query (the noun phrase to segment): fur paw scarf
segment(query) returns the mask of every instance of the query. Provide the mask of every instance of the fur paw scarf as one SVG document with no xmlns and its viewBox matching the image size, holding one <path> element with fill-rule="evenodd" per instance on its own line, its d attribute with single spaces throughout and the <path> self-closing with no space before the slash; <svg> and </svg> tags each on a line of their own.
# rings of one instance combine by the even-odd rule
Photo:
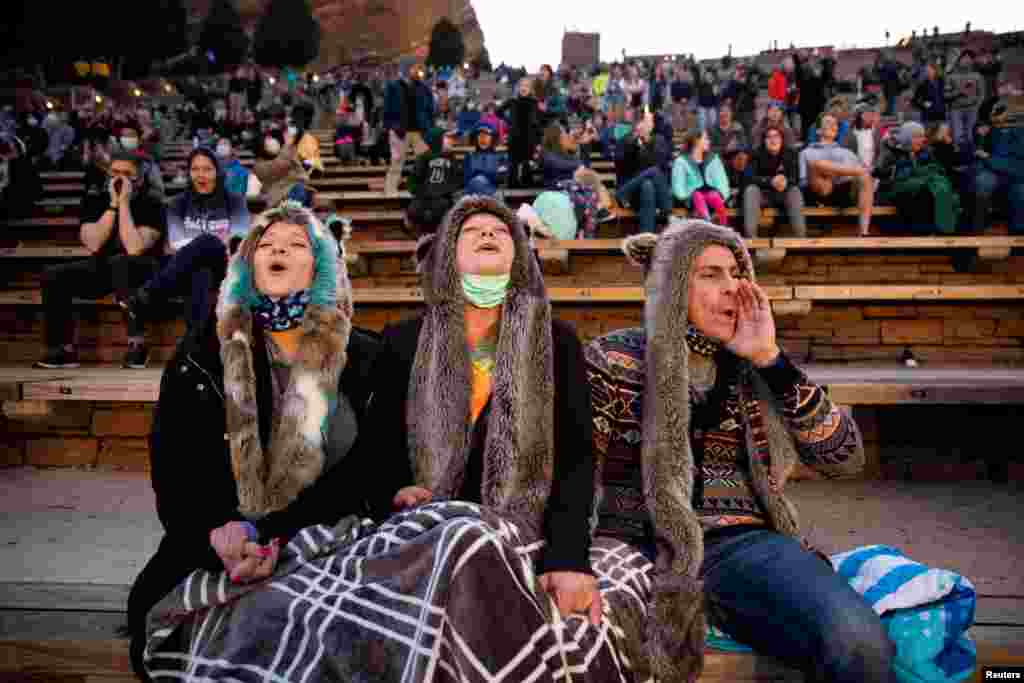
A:
<svg viewBox="0 0 1024 683">
<path fill-rule="evenodd" d="M 688 326 L 688 283 L 695 259 L 708 245 L 726 246 L 735 256 L 742 276 L 754 280 L 753 262 L 741 238 L 732 230 L 699 220 L 675 221 L 661 235 L 641 234 L 626 239 L 622 245 L 628 259 L 645 267 L 646 383 L 643 400 L 642 476 L 645 501 L 654 527 L 657 555 L 646 632 L 646 649 L 654 677 L 666 683 L 682 683 L 700 675 L 703 664 L 705 615 L 703 587 L 699 577 L 704 555 L 704 533 L 692 506 L 695 468 L 690 440 L 690 362 L 686 336 Z M 780 491 L 797 460 L 796 449 L 768 389 L 746 361 L 740 361 L 739 382 L 752 486 L 776 531 L 800 537 L 796 510 Z"/>
<path fill-rule="evenodd" d="M 499 511 L 522 514 L 540 526 L 551 487 L 554 459 L 554 380 L 550 301 L 524 225 L 506 205 L 490 197 L 471 195 L 462 198 L 452 209 L 434 237 L 422 239 L 417 251 L 426 307 L 410 382 L 408 404 L 409 447 L 416 484 L 431 490 L 436 498 L 456 497 L 461 487 L 470 451 L 469 405 L 471 384 L 469 351 L 465 336 L 465 298 L 456 264 L 456 245 L 464 222 L 474 214 L 491 213 L 509 226 L 515 248 L 509 287 L 502 308 L 484 455 L 481 501 Z"/>
<path fill-rule="evenodd" d="M 294 203 L 288 202 L 259 216 L 229 264 L 220 292 L 217 308 L 217 330 L 223 363 L 227 427 L 233 473 L 236 480 L 240 512 L 251 521 L 287 507 L 298 494 L 320 476 L 324 464 L 325 424 L 331 398 L 337 393 L 340 374 L 344 370 L 353 309 L 348 274 L 337 242 L 311 212 Z M 253 319 L 251 308 L 259 296 L 253 281 L 253 256 L 259 239 L 272 224 L 286 222 L 306 227 L 314 255 L 314 278 L 301 326 L 301 334 L 286 393 L 292 398 L 284 403 L 279 414 L 273 415 L 269 444 L 261 443 L 252 347 Z"/>
</svg>

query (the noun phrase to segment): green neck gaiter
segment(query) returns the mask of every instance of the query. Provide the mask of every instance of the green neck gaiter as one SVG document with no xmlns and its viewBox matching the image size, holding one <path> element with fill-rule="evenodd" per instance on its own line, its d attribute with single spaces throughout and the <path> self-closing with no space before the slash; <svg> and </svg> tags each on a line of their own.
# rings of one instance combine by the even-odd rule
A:
<svg viewBox="0 0 1024 683">
<path fill-rule="evenodd" d="M 463 291 L 470 303 L 479 308 L 493 308 L 501 304 L 504 300 L 510 279 L 510 275 L 490 275 L 462 274 L 461 279 Z"/>
</svg>

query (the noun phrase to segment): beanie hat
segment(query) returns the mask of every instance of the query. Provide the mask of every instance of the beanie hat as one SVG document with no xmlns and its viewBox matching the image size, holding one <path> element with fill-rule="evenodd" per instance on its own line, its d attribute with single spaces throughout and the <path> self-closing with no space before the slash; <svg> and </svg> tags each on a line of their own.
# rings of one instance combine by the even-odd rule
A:
<svg viewBox="0 0 1024 683">
<path fill-rule="evenodd" d="M 904 123 L 892 133 L 892 138 L 895 145 L 901 149 L 906 150 L 910 150 L 913 137 L 920 136 L 925 134 L 925 129 L 923 125 L 917 122 L 909 121 Z"/>
</svg>

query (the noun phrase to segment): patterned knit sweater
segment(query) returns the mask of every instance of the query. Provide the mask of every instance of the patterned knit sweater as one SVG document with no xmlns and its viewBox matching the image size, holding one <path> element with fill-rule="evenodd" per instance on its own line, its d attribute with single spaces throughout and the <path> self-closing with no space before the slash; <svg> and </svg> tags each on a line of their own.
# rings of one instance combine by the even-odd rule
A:
<svg viewBox="0 0 1024 683">
<path fill-rule="evenodd" d="M 598 533 L 644 544 L 651 540 L 651 525 L 644 506 L 641 461 L 643 393 L 646 379 L 645 362 L 646 335 L 642 328 L 628 328 L 600 337 L 585 348 L 588 377 L 592 392 L 595 450 L 603 493 L 599 514 Z M 768 517 L 751 487 L 745 437 L 736 390 L 726 385 L 720 408 L 713 409 L 704 429 L 691 429 L 691 444 L 703 452 L 695 482 L 694 509 L 705 530 L 735 524 L 768 524 Z M 782 355 L 774 367 L 757 370 L 780 402 L 785 425 L 792 436 L 801 462 L 831 476 L 831 466 L 846 461 L 858 446 L 858 430 L 851 417 L 832 403 L 825 393 Z M 718 379 L 714 359 L 718 346 L 697 334 L 688 335 L 691 366 L 690 394 L 694 415 L 710 396 Z"/>
</svg>

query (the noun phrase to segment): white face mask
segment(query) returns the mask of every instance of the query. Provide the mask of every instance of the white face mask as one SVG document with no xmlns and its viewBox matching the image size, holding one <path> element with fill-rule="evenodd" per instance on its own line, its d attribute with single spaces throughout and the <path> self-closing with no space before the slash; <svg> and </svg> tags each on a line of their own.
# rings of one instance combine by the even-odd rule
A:
<svg viewBox="0 0 1024 683">
<path fill-rule="evenodd" d="M 274 138 L 268 138 L 265 142 L 265 149 L 267 153 L 271 156 L 276 156 L 280 152 L 281 146 L 279 142 Z"/>
<path fill-rule="evenodd" d="M 138 146 L 139 142 L 137 138 L 121 137 L 120 140 L 120 144 L 123 149 L 127 151 L 134 151 Z"/>
<path fill-rule="evenodd" d="M 216 150 L 216 154 L 219 158 L 223 159 L 227 159 L 231 156 L 232 150 L 231 146 L 226 144 L 222 144 L 217 146 Z"/>
<path fill-rule="evenodd" d="M 298 130 L 296 126 L 289 126 L 287 130 L 288 130 L 288 134 L 293 137 L 297 134 Z"/>
</svg>

